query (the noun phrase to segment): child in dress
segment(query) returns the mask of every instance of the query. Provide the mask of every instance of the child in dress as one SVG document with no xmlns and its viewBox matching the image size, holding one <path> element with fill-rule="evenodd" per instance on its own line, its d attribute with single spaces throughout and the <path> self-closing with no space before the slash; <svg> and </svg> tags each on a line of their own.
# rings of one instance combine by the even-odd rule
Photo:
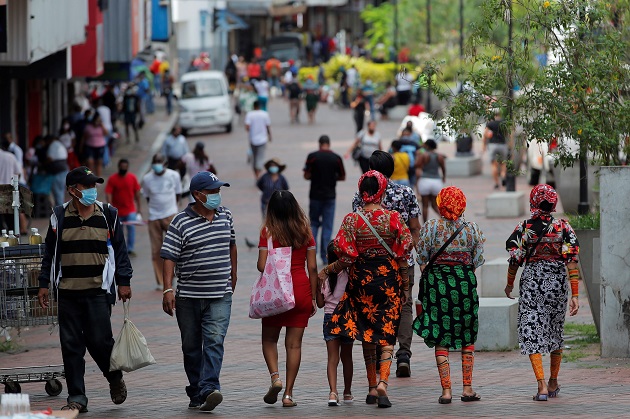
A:
<svg viewBox="0 0 630 419">
<path fill-rule="evenodd" d="M 330 406 L 339 406 L 340 404 L 337 390 L 337 369 L 340 359 L 343 366 L 344 387 L 343 398 L 344 403 L 352 403 L 354 398 L 352 397 L 351 387 L 353 372 L 352 347 L 354 340 L 344 336 L 333 335 L 328 325 L 332 317 L 334 310 L 344 293 L 348 279 L 347 271 L 343 270 L 337 274 L 330 273 L 327 279 L 317 287 L 316 300 L 318 308 L 324 308 L 323 334 L 326 342 L 328 358 L 327 369 L 327 374 L 330 390 L 328 404 Z M 328 262 L 333 263 L 339 259 L 332 249 L 333 242 L 331 241 L 328 246 L 327 251 Z"/>
</svg>

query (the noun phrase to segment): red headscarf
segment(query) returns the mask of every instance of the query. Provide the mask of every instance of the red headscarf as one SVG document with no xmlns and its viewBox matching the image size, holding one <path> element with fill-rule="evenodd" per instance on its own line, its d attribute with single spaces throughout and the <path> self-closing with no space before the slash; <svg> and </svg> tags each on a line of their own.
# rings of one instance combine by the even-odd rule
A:
<svg viewBox="0 0 630 419">
<path fill-rule="evenodd" d="M 532 218 L 537 218 L 547 216 L 549 216 L 552 211 L 554 213 L 558 198 L 557 193 L 554 188 L 546 184 L 540 184 L 533 188 L 530 194 L 530 207 Z M 544 210 L 540 208 L 540 204 L 545 201 L 549 202 L 551 205 L 551 210 Z"/>
<path fill-rule="evenodd" d="M 388 182 L 386 177 L 378 171 L 374 170 L 370 170 L 362 175 L 359 180 L 358 184 L 359 188 L 362 182 L 365 178 L 372 177 L 376 178 L 378 182 L 379 188 L 377 192 L 373 195 L 368 195 L 368 193 L 364 191 L 361 196 L 362 200 L 366 203 L 379 203 L 387 187 Z"/>
<path fill-rule="evenodd" d="M 456 220 L 464 213 L 466 206 L 466 198 L 463 192 L 458 187 L 453 186 L 442 188 L 436 199 L 439 211 L 441 216 L 449 220 Z"/>
</svg>

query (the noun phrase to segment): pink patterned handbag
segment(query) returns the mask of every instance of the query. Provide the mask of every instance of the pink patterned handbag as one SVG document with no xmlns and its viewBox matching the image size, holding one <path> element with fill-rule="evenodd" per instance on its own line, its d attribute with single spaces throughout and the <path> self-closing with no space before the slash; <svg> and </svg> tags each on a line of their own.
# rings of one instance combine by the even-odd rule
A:
<svg viewBox="0 0 630 419">
<path fill-rule="evenodd" d="M 291 259 L 292 251 L 291 247 L 285 247 L 273 248 L 272 238 L 268 237 L 268 254 L 264 270 L 253 286 L 250 301 L 249 318 L 256 319 L 273 316 L 290 310 L 295 307 L 295 298 L 293 287 L 291 272 Z"/>
</svg>

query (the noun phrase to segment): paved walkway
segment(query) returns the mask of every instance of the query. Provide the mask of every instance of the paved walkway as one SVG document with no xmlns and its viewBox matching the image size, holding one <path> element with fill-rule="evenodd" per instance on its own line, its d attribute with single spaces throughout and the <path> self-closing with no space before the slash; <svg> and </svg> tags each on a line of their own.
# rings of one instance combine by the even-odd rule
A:
<svg viewBox="0 0 630 419">
<path fill-rule="evenodd" d="M 384 410 L 363 404 L 366 392 L 365 375 L 359 346 L 354 349 L 354 391 L 357 401 L 353 406 L 327 407 L 326 350 L 321 334 L 322 310 L 313 318 L 305 334 L 301 367 L 294 393 L 298 406 L 291 409 L 265 405 L 261 399 L 270 383 L 260 348 L 260 322 L 247 318 L 250 287 L 257 276 L 255 264 L 258 251 L 246 249 L 244 237 L 256 242 L 261 222 L 258 192 L 255 187 L 253 175 L 246 163 L 247 140 L 242 125 L 236 125 L 232 134 L 216 133 L 189 137 L 191 147 L 197 141 L 203 141 L 222 179 L 233 185 L 222 192 L 224 203 L 234 212 L 239 250 L 239 281 L 234 298 L 231 323 L 226 342 L 222 381 L 223 402 L 212 414 L 218 417 L 339 417 L 343 416 L 456 417 L 627 417 L 630 410 L 630 370 L 627 360 L 588 358 L 562 364 L 560 397 L 545 403 L 532 402 L 536 386 L 528 359 L 517 352 L 477 352 L 474 378 L 475 390 L 484 397 L 480 403 L 462 403 L 457 399 L 450 405 L 438 405 L 440 387 L 432 351 L 418 339 L 413 342 L 412 378 L 399 379 L 392 374 L 389 387 L 393 408 Z M 80 417 L 148 418 L 203 417 L 199 412 L 188 411 L 179 335 L 175 320 L 161 311 L 161 292 L 155 291 L 147 230 L 140 228 L 137 235 L 137 257 L 133 259 L 134 273 L 131 318 L 146 337 L 158 364 L 125 375 L 130 395 L 124 405 L 116 406 L 110 402 L 107 383 L 90 357 L 86 356 L 86 381 L 90 412 Z M 334 150 L 342 155 L 351 144 L 354 126 L 350 111 L 321 107 L 315 125 L 290 125 L 288 115 L 288 105 L 279 99 L 270 103 L 273 139 L 266 156 L 277 156 L 288 164 L 286 173 L 291 189 L 304 207 L 308 204 L 308 182 L 302 179 L 302 166 L 307 153 L 317 148 L 318 135 L 329 134 Z M 461 187 L 468 196 L 467 219 L 479 223 L 487 238 L 486 259 L 506 258 L 503 246 L 506 238 L 520 219 L 487 220 L 484 216 L 485 197 L 493 191 L 486 164 L 483 175 L 468 179 L 448 179 L 448 183 Z M 25 351 L 15 354 L 0 354 L 0 367 L 59 364 L 61 360 L 57 331 L 50 335 L 46 326 L 22 330 L 19 340 Z M 130 147 L 122 146 L 116 159 L 123 156 L 130 157 L 132 170 L 139 174 L 152 153 L 151 146 L 161 132 L 168 127 L 167 119 L 153 116 L 143 131 L 141 143 Z M 350 201 L 361 171 L 347 160 L 348 181 L 339 183 L 336 227 L 350 208 Z M 41 384 L 22 384 L 23 392 L 30 392 L 33 408 L 59 407 L 64 404 L 65 391 L 58 397 L 47 397 Z M 452 379 L 455 396 L 461 383 L 460 362 L 455 352 L 452 358 Z M 381 122 L 377 128 L 386 139 L 393 139 L 397 124 L 393 122 Z M 578 321 L 592 323 L 586 299 L 581 297 L 581 310 Z M 113 311 L 113 328 L 116 335 L 122 323 L 122 309 L 118 304 Z M 450 155 L 454 154 L 454 145 L 440 144 L 440 152 Z M 519 179 L 518 190 L 529 191 L 523 180 Z M 47 220 L 37 220 L 37 226 L 46 227 Z M 284 356 L 280 350 L 280 365 L 284 365 Z"/>
</svg>

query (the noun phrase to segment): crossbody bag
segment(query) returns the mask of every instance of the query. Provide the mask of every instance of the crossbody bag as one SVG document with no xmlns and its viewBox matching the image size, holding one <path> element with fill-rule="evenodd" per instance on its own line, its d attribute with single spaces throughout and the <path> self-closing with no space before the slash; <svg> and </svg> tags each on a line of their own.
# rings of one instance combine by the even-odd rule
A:
<svg viewBox="0 0 630 419">
<path fill-rule="evenodd" d="M 378 241 L 385 249 L 389 254 L 391 257 L 396 258 L 396 255 L 383 239 L 377 232 L 375 229 L 362 212 L 358 211 L 359 216 L 362 218 L 368 227 L 374 235 Z"/>
</svg>

